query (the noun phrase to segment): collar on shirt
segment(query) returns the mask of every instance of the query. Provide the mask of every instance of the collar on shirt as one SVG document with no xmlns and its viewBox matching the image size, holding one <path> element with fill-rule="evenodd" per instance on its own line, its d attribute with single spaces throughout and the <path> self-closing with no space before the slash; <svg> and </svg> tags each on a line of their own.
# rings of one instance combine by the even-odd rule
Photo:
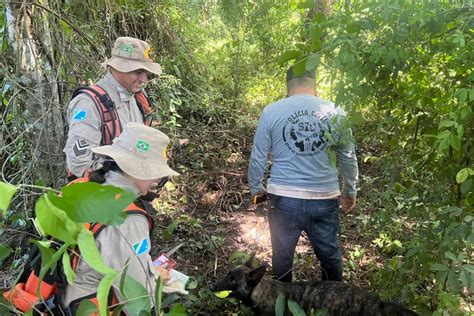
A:
<svg viewBox="0 0 474 316">
<path fill-rule="evenodd" d="M 119 97 L 121 102 L 128 102 L 134 98 L 134 93 L 132 93 L 128 91 L 115 79 L 110 71 L 107 71 L 105 78 L 111 85 L 117 89 Z"/>
<path fill-rule="evenodd" d="M 112 171 L 110 171 L 106 173 L 105 177 L 106 181 L 105 181 L 104 185 L 111 185 L 119 187 L 123 189 L 131 192 L 138 196 L 141 194 L 140 190 L 132 180 L 122 174 L 118 172 Z"/>
</svg>

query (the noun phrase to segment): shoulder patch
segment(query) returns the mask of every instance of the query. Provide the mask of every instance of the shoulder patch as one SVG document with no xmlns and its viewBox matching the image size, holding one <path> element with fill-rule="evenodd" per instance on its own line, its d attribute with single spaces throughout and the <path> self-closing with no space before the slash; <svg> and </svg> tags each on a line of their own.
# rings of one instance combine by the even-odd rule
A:
<svg viewBox="0 0 474 316">
<path fill-rule="evenodd" d="M 134 252 L 138 255 L 140 255 L 146 252 L 150 248 L 148 238 L 146 238 L 141 241 L 134 244 L 133 247 Z"/>
<path fill-rule="evenodd" d="M 73 120 L 78 121 L 84 121 L 86 119 L 87 115 L 87 111 L 85 110 L 74 110 L 73 116 Z"/>
<path fill-rule="evenodd" d="M 76 156 L 81 156 L 87 153 L 87 149 L 88 150 L 90 146 L 88 142 L 83 139 L 77 139 L 73 148 L 73 150 Z"/>
</svg>

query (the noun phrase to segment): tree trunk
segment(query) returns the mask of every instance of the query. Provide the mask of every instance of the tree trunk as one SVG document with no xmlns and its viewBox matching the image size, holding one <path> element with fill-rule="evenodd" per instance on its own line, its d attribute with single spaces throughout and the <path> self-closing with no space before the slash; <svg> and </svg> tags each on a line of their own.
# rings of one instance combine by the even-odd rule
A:
<svg viewBox="0 0 474 316">
<path fill-rule="evenodd" d="M 61 185 L 61 179 L 65 178 L 64 169 L 64 160 L 62 152 L 64 131 L 64 122 L 59 97 L 52 50 L 51 35 L 48 18 L 44 12 L 33 7 L 28 0 L 20 4 L 10 1 L 8 5 L 13 27 L 9 29 L 9 38 L 15 60 L 15 76 L 19 82 L 16 88 L 21 90 L 17 102 L 23 110 L 23 117 L 25 121 L 24 131 L 27 138 L 27 146 L 22 149 L 30 152 L 23 152 L 23 157 L 29 154 L 31 163 L 24 166 L 21 171 L 23 174 L 21 182 L 26 183 L 40 180 L 46 185 L 57 187 Z"/>
</svg>

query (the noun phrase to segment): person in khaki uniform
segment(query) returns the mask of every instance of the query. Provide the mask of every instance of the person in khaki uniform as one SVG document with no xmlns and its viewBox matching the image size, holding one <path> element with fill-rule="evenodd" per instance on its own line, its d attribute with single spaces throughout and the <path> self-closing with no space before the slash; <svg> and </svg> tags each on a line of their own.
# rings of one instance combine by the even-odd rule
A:
<svg viewBox="0 0 474 316">
<path fill-rule="evenodd" d="M 164 134 L 157 130 L 139 123 L 129 123 L 119 137 L 115 138 L 112 144 L 93 148 L 90 150 L 99 156 L 102 168 L 91 173 L 90 180 L 108 185 L 116 186 L 131 192 L 139 197 L 160 183 L 163 178 L 179 175 L 167 165 L 166 149 L 170 139 Z M 95 241 L 105 265 L 122 272 L 127 265 L 127 275 L 141 283 L 148 291 L 151 297 L 154 297 L 156 279 L 159 274 L 167 280 L 166 270 L 158 269 L 152 265 L 152 260 L 150 256 L 151 243 L 150 236 L 150 223 L 149 216 L 134 213 L 128 215 L 124 223 L 116 226 L 105 226 L 96 237 Z M 62 304 L 71 315 L 75 315 L 76 309 L 84 299 L 90 299 L 94 297 L 103 275 L 94 270 L 83 260 L 79 259 L 74 283 L 66 287 Z M 120 303 L 120 276 L 113 285 L 113 293 Z M 144 210 L 152 206 L 134 203 L 138 205 L 145 205 Z"/>
<path fill-rule="evenodd" d="M 113 103 L 121 126 L 112 137 L 118 136 L 122 127 L 131 122 L 145 123 L 145 117 L 142 106 L 137 101 L 136 94 L 144 94 L 143 87 L 148 80 L 151 74 L 159 75 L 161 71 L 160 65 L 152 61 L 150 47 L 146 42 L 132 37 L 119 37 L 115 42 L 111 53 L 111 57 L 102 64 L 107 70 L 106 75 L 95 85 L 104 90 Z M 90 149 L 102 145 L 108 145 L 111 141 L 104 142 L 103 121 L 99 110 L 92 97 L 86 93 L 80 93 L 70 101 L 67 114 L 69 126 L 68 138 L 64 149 L 70 180 L 76 177 L 82 177 L 86 171 L 92 167 L 97 158 Z"/>
</svg>

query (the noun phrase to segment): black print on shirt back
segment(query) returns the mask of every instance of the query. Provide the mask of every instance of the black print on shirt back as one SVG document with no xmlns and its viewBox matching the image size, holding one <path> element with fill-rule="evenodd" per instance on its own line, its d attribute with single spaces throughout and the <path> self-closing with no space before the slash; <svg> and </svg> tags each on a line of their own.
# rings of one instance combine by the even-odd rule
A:
<svg viewBox="0 0 474 316">
<path fill-rule="evenodd" d="M 287 119 L 287 123 L 283 128 L 282 132 L 284 141 L 287 147 L 294 153 L 301 156 L 310 156 L 315 155 L 326 149 L 328 145 L 328 140 L 325 134 L 326 132 L 330 133 L 331 132 L 328 118 L 321 113 L 316 111 L 300 110 L 301 111 L 296 111 Z"/>
</svg>

